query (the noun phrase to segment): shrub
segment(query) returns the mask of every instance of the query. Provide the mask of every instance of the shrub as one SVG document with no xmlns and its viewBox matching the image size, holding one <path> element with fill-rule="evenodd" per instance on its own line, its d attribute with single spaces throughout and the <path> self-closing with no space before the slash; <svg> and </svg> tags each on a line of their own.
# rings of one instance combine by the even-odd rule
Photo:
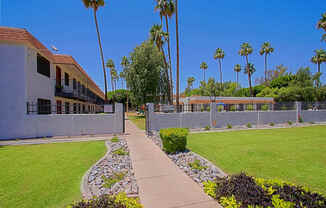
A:
<svg viewBox="0 0 326 208">
<path fill-rule="evenodd" d="M 104 187 L 106 188 L 110 188 L 115 184 L 120 181 L 123 180 L 126 174 L 127 173 L 122 172 L 120 173 L 116 173 L 110 178 L 105 177 L 103 174 L 102 179 L 104 182 Z"/>
<path fill-rule="evenodd" d="M 288 125 L 292 125 L 294 123 L 292 121 L 288 121 Z"/>
<path fill-rule="evenodd" d="M 124 155 L 128 155 L 128 151 L 127 153 L 123 148 L 120 148 L 118 149 L 114 151 L 113 150 L 113 154 L 123 156 Z"/>
<path fill-rule="evenodd" d="M 94 198 L 90 200 L 83 200 L 72 204 L 66 207 L 67 208 L 142 208 L 142 205 L 140 204 L 138 199 L 128 198 L 125 193 L 118 193 L 120 194 L 114 196 L 110 195 L 102 195 L 96 198 Z"/>
<path fill-rule="evenodd" d="M 228 123 L 227 126 L 228 129 L 232 129 L 232 125 Z"/>
<path fill-rule="evenodd" d="M 170 128 L 166 129 L 161 129 L 160 132 L 160 136 L 162 140 L 163 146 L 163 150 L 169 154 L 178 152 L 182 152 L 186 150 L 187 141 L 187 137 L 189 132 L 188 129 L 182 128 Z"/>
<path fill-rule="evenodd" d="M 210 131 L 210 126 L 205 126 L 204 130 L 208 131 L 209 129 Z"/>
<path fill-rule="evenodd" d="M 188 164 L 192 169 L 199 170 L 199 171 L 207 169 L 207 167 L 206 166 L 202 166 L 200 162 L 201 161 L 196 159 L 194 162 Z"/>
<path fill-rule="evenodd" d="M 115 143 L 119 142 L 119 138 L 115 136 L 115 138 L 114 136 L 111 140 L 111 142 Z"/>
<path fill-rule="evenodd" d="M 252 128 L 252 124 L 250 123 L 249 122 L 246 126 L 248 127 L 246 128 Z"/>
<path fill-rule="evenodd" d="M 275 126 L 274 122 L 272 122 L 271 121 L 270 126 Z"/>
</svg>

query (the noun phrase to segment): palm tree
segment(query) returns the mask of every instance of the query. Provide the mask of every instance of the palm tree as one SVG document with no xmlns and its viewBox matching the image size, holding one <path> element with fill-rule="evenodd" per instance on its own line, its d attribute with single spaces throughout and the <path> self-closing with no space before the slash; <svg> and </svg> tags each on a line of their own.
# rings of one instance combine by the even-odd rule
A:
<svg viewBox="0 0 326 208">
<path fill-rule="evenodd" d="M 270 43 L 268 42 L 264 42 L 259 53 L 261 54 L 259 55 L 265 55 L 265 72 L 264 70 L 265 78 L 265 82 L 267 82 L 267 56 L 272 53 L 274 52 L 274 48 L 272 48 Z"/>
<path fill-rule="evenodd" d="M 190 90 L 191 89 L 193 88 L 193 84 L 195 80 L 195 78 L 193 77 L 189 77 L 187 80 L 187 86 Z"/>
<path fill-rule="evenodd" d="M 319 21 L 318 20 L 317 27 L 319 29 L 324 29 L 326 32 L 326 13 L 324 13 Z M 326 41 L 326 34 L 323 34 L 322 38 L 322 42 L 323 40 Z"/>
<path fill-rule="evenodd" d="M 255 67 L 252 63 L 248 63 L 247 67 L 245 69 L 244 73 L 247 74 L 248 74 L 248 78 L 250 87 L 250 92 L 252 97 L 254 96 L 253 93 L 251 86 L 251 78 L 252 74 L 256 71 Z"/>
<path fill-rule="evenodd" d="M 236 72 L 236 77 L 237 87 L 239 87 L 239 73 L 241 70 L 241 65 L 240 64 L 236 64 L 234 67 L 234 71 Z"/>
<path fill-rule="evenodd" d="M 170 83 L 170 81 L 168 71 L 168 65 L 166 59 L 165 53 L 163 47 L 163 46 L 166 41 L 168 36 L 167 33 L 163 32 L 162 27 L 163 26 L 159 25 L 155 24 L 156 25 L 153 25 L 150 31 L 150 41 L 152 41 L 156 46 L 161 53 L 162 53 L 165 66 L 166 70 L 165 71 L 165 76 L 167 77 L 168 81 L 168 100 L 171 105 L 173 101 L 170 88 L 171 88 Z"/>
<path fill-rule="evenodd" d="M 315 54 L 311 59 L 311 62 L 315 64 L 317 64 L 317 68 L 319 75 L 320 73 L 320 67 L 321 63 L 326 62 L 326 51 L 322 49 L 318 50 L 314 50 Z M 319 81 L 318 79 L 316 85 L 319 86 Z"/>
<path fill-rule="evenodd" d="M 208 64 L 207 66 L 206 62 L 202 62 L 200 66 L 200 69 L 204 70 L 203 71 L 204 76 L 204 80 L 202 80 L 206 82 L 205 73 L 205 72 L 208 68 Z"/>
<path fill-rule="evenodd" d="M 220 48 L 217 48 L 214 55 L 214 59 L 219 61 L 219 66 L 220 78 L 221 90 L 223 85 L 222 72 L 222 67 L 221 60 L 223 60 L 225 55 L 224 51 Z"/>
<path fill-rule="evenodd" d="M 100 52 L 102 64 L 103 72 L 104 76 L 105 90 L 105 102 L 107 102 L 107 81 L 105 67 L 103 51 L 101 41 L 99 29 L 98 25 L 97 16 L 96 14 L 99 7 L 103 7 L 105 4 L 104 0 L 82 0 L 86 8 L 92 8 L 94 12 L 94 19 L 96 27 L 97 34 L 99 47 L 100 48 Z M 112 81 L 112 78 L 111 79 Z"/>
<path fill-rule="evenodd" d="M 112 59 L 109 59 L 106 64 L 106 67 L 110 69 L 111 80 L 112 90 L 113 92 L 114 90 L 114 77 L 112 75 L 112 70 L 115 69 L 115 65 Z"/>
<path fill-rule="evenodd" d="M 251 79 L 251 71 L 248 69 L 249 65 L 248 56 L 253 53 L 253 48 L 251 47 L 249 43 L 246 42 L 242 44 L 240 50 L 239 49 L 239 54 L 240 56 L 244 56 L 246 60 L 246 64 L 245 73 L 249 74 L 248 75 L 248 79 L 250 91 L 251 96 L 253 96 L 253 93 Z"/>
<path fill-rule="evenodd" d="M 179 70 L 180 65 L 179 50 L 179 30 L 178 13 L 178 0 L 175 0 L 175 6 L 176 22 L 176 38 L 177 54 L 177 70 L 176 77 L 177 75 L 176 84 L 176 104 L 178 107 L 179 103 L 179 74 L 180 68 Z"/>
</svg>

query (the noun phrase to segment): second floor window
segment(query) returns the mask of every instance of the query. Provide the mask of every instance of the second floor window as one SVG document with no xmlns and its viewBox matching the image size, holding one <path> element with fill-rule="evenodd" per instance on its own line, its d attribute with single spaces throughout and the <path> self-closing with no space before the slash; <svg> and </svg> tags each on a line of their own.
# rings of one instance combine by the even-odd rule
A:
<svg viewBox="0 0 326 208">
<path fill-rule="evenodd" d="M 37 54 L 37 72 L 45 76 L 50 78 L 50 62 L 45 58 L 39 54 Z"/>
<path fill-rule="evenodd" d="M 67 73 L 65 73 L 65 85 L 68 86 L 69 86 L 69 74 Z"/>
</svg>

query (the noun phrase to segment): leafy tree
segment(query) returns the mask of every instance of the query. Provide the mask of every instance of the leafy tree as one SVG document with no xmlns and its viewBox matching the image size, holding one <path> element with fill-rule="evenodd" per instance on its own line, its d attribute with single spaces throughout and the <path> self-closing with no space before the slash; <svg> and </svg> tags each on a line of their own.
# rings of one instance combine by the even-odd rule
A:
<svg viewBox="0 0 326 208">
<path fill-rule="evenodd" d="M 136 47 L 130 55 L 130 64 L 127 71 L 126 76 L 126 80 L 131 93 L 134 100 L 135 104 L 140 105 L 150 102 L 157 102 L 159 96 L 167 94 L 166 88 L 161 86 L 164 84 L 168 84 L 167 79 L 162 78 L 161 76 L 165 69 L 164 59 L 161 52 L 155 47 L 151 41 L 147 41 Z"/>
<path fill-rule="evenodd" d="M 200 70 L 201 68 L 203 71 L 204 76 L 204 80 L 202 81 L 206 81 L 205 74 L 205 72 L 208 68 L 208 64 L 207 66 L 206 62 L 202 62 L 200 66 Z"/>
<path fill-rule="evenodd" d="M 234 71 L 236 72 L 236 82 L 239 87 L 239 73 L 241 70 L 241 65 L 240 64 L 236 64 L 234 67 Z"/>
<path fill-rule="evenodd" d="M 217 48 L 214 54 L 214 59 L 217 60 L 218 60 L 219 64 L 220 80 L 221 86 L 223 85 L 222 72 L 222 65 L 221 61 L 224 59 L 225 55 L 224 51 L 220 48 Z"/>
<path fill-rule="evenodd" d="M 99 47 L 100 48 L 100 52 L 102 64 L 104 77 L 105 89 L 105 100 L 107 103 L 107 81 L 105 67 L 103 51 L 101 41 L 99 29 L 98 24 L 97 17 L 96 13 L 97 13 L 99 7 L 103 7 L 105 4 L 104 0 L 82 0 L 86 8 L 92 8 L 94 12 L 94 19 L 96 27 L 97 34 Z"/>
<path fill-rule="evenodd" d="M 270 43 L 268 42 L 264 42 L 261 48 L 259 53 L 261 54 L 259 55 L 264 55 L 265 57 L 265 72 L 264 70 L 265 78 L 265 82 L 267 82 L 267 56 L 274 52 L 274 48 L 272 48 Z"/>
<path fill-rule="evenodd" d="M 311 62 L 315 64 L 317 64 L 317 69 L 318 73 L 321 73 L 320 66 L 322 63 L 326 62 L 326 51 L 322 49 L 318 50 L 315 50 L 315 55 L 311 58 Z M 317 80 L 316 85 L 318 88 L 319 84 L 319 80 Z"/>
<path fill-rule="evenodd" d="M 249 64 L 248 57 L 251 53 L 252 55 L 253 49 L 250 45 L 250 44 L 245 42 L 245 43 L 242 44 L 240 48 L 239 53 L 240 56 L 244 56 L 246 60 L 246 64 L 245 73 L 248 74 L 248 79 L 250 91 L 250 95 L 253 96 L 253 92 L 252 88 L 251 77 L 252 73 L 251 73 L 254 68 L 252 67 L 251 69 Z"/>
<path fill-rule="evenodd" d="M 320 20 L 318 21 L 317 26 L 318 29 L 324 29 L 325 32 L 326 30 L 326 11 L 323 15 L 322 13 L 322 16 Z M 326 41 L 326 33 L 322 35 L 322 39 L 320 40 L 325 41 Z"/>
</svg>

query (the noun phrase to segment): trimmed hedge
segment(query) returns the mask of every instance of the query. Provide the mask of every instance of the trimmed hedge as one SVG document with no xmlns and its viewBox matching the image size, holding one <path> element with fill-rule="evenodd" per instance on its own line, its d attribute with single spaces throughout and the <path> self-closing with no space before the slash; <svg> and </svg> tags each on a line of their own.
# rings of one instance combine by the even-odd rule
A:
<svg viewBox="0 0 326 208">
<path fill-rule="evenodd" d="M 189 131 L 188 129 L 182 128 L 169 128 L 167 129 L 161 129 L 160 132 L 160 136 L 162 140 L 163 145 L 163 149 L 166 153 L 171 154 L 179 152 L 184 152 L 186 149 L 187 142 L 187 138 Z"/>
</svg>

